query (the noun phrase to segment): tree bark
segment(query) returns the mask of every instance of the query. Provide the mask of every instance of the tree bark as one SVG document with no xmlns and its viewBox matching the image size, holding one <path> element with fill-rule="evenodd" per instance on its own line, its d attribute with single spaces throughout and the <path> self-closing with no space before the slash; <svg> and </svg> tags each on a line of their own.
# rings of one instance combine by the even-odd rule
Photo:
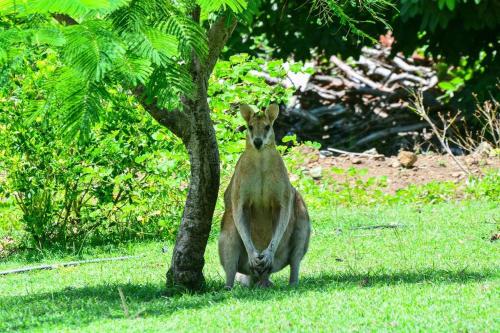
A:
<svg viewBox="0 0 500 333">
<path fill-rule="evenodd" d="M 189 188 L 182 219 L 172 257 L 171 266 L 167 273 L 167 287 L 174 285 L 181 286 L 191 290 L 198 290 L 203 287 L 205 281 L 202 271 L 204 264 L 204 254 L 208 239 L 218 194 L 220 179 L 219 154 L 215 133 L 209 114 L 208 105 L 205 100 L 199 100 L 192 104 L 192 110 L 193 120 L 189 137 L 185 143 L 189 153 L 191 173 Z"/>
</svg>

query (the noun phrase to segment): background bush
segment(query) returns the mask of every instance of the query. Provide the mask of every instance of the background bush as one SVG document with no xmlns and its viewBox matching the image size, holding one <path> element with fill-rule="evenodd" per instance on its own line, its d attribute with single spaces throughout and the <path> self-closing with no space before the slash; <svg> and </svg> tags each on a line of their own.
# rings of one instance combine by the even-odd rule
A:
<svg viewBox="0 0 500 333">
<path fill-rule="evenodd" d="M 22 212 L 22 224 L 29 235 L 28 243 L 42 248 L 48 245 L 80 246 L 85 242 L 103 242 L 133 238 L 170 237 L 174 235 L 182 210 L 188 173 L 188 165 L 182 143 L 170 133 L 158 125 L 125 94 L 118 89 L 108 91 L 109 103 L 98 124 L 85 142 L 74 141 L 71 145 L 62 134 L 66 121 L 61 113 L 49 112 L 48 108 L 57 108 L 59 100 L 47 98 L 45 83 L 46 74 L 57 69 L 57 61 L 49 54 L 40 55 L 32 54 L 21 62 L 19 67 L 13 66 L 10 72 L 10 85 L 2 90 L 1 109 L 1 139 L 3 151 L 2 166 L 6 171 L 7 177 L 3 187 L 4 196 L 10 196 Z"/>
</svg>

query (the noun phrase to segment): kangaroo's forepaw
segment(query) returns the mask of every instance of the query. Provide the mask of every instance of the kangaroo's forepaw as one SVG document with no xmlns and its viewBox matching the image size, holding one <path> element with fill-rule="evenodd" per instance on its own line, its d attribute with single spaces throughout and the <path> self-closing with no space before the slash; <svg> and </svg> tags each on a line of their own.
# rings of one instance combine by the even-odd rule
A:
<svg viewBox="0 0 500 333">
<path fill-rule="evenodd" d="M 267 274 L 271 272 L 273 263 L 273 255 L 270 251 L 266 250 L 265 249 L 258 257 L 258 264 L 256 268 L 260 276 L 261 275 L 268 273 Z"/>
<path fill-rule="evenodd" d="M 257 276 L 261 275 L 262 266 L 260 257 L 261 256 L 256 253 L 251 253 L 253 254 L 249 254 L 249 267 L 251 272 L 253 276 Z"/>
</svg>

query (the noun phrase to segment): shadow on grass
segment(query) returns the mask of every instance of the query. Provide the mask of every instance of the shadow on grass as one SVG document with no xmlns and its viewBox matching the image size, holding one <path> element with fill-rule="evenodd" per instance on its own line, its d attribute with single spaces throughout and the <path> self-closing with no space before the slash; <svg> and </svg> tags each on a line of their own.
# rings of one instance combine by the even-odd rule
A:
<svg viewBox="0 0 500 333">
<path fill-rule="evenodd" d="M 285 280 L 277 280 L 277 286 L 267 290 L 236 287 L 232 292 L 224 291 L 222 282 L 210 280 L 204 293 L 166 297 L 163 284 L 104 284 L 79 288 L 66 288 L 55 292 L 13 297 L 0 297 L 3 310 L 0 330 L 16 330 L 48 325 L 63 325 L 67 327 L 79 327 L 100 319 L 126 318 L 124 307 L 119 295 L 118 289 L 122 290 L 126 298 L 126 307 L 130 318 L 170 315 L 178 310 L 202 308 L 234 299 L 244 302 L 257 301 L 278 300 L 299 295 L 304 292 L 341 289 L 366 288 L 387 285 L 410 284 L 420 283 L 443 284 L 470 282 L 486 280 L 496 275 L 494 271 L 470 271 L 424 270 L 412 272 L 375 273 L 367 274 L 347 273 L 337 274 L 333 273 L 302 277 L 300 287 L 294 288 L 287 287 Z"/>
</svg>

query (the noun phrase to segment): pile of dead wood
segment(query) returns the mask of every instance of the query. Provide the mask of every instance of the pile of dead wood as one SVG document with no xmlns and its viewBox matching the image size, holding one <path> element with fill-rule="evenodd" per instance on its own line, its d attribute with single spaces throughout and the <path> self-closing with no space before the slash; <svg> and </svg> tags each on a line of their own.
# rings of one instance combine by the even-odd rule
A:
<svg viewBox="0 0 500 333">
<path fill-rule="evenodd" d="M 286 135 L 295 134 L 300 141 L 315 141 L 321 143 L 324 149 L 332 147 L 354 151 L 361 151 L 375 147 L 379 153 L 393 154 L 402 149 L 413 149 L 415 145 L 425 141 L 429 136 L 428 124 L 421 119 L 411 108 L 415 92 L 422 92 L 424 105 L 430 113 L 450 110 L 449 106 L 442 104 L 437 98 L 441 93 L 437 87 L 438 79 L 430 61 L 416 57 L 407 58 L 401 55 L 392 55 L 389 47 L 380 46 L 372 48 L 365 47 L 357 60 L 349 62 L 343 61 L 334 55 L 330 59 L 329 64 L 316 66 L 316 73 L 308 76 L 291 77 L 285 84 L 294 84 L 298 89 L 295 98 L 283 111 L 277 122 L 276 130 L 278 139 Z"/>
</svg>

